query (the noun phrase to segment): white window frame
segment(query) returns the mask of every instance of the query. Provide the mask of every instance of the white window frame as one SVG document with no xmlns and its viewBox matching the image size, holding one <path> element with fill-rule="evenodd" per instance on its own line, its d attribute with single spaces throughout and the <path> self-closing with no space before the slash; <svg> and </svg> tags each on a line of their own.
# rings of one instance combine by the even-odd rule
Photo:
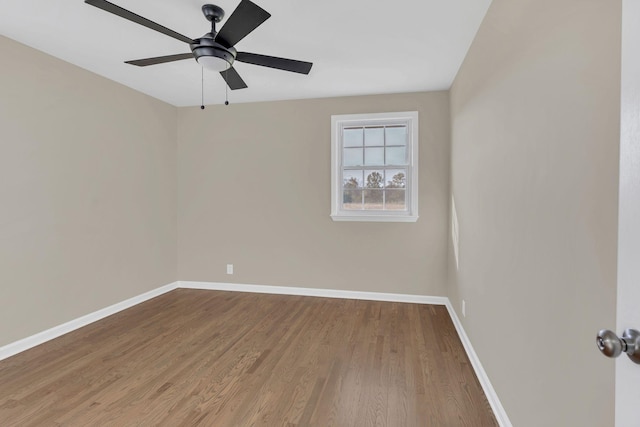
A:
<svg viewBox="0 0 640 427">
<path fill-rule="evenodd" d="M 385 222 L 416 222 L 418 218 L 418 148 L 419 142 L 418 127 L 418 112 L 413 110 L 408 112 L 399 112 L 364 114 L 332 115 L 331 123 L 331 218 L 335 221 L 362 221 Z M 406 123 L 408 131 L 408 139 L 407 143 L 408 157 L 406 191 L 405 195 L 408 209 L 402 211 L 382 210 L 348 210 L 342 209 L 343 193 L 343 184 L 342 180 L 343 172 L 342 158 L 343 150 L 342 136 L 344 127 L 362 126 L 389 125 Z"/>
</svg>

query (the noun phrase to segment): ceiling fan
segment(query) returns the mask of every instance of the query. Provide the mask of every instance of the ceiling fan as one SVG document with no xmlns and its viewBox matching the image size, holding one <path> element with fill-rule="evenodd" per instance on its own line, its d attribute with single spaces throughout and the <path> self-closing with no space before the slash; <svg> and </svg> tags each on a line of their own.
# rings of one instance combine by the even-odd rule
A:
<svg viewBox="0 0 640 427">
<path fill-rule="evenodd" d="M 241 62 L 304 74 L 309 74 L 313 63 L 246 52 L 239 52 L 235 49 L 235 45 L 270 17 L 271 15 L 260 7 L 249 0 L 242 0 L 221 29 L 216 32 L 216 23 L 220 22 L 224 16 L 224 10 L 216 5 L 206 4 L 202 6 L 202 11 L 207 20 L 211 22 L 211 31 L 199 38 L 192 39 L 105 0 L 85 0 L 86 3 L 189 44 L 192 53 L 186 53 L 128 61 L 125 63 L 140 66 L 146 66 L 193 58 L 204 67 L 219 72 L 231 90 L 247 88 L 246 84 L 233 67 L 234 60 Z"/>
</svg>

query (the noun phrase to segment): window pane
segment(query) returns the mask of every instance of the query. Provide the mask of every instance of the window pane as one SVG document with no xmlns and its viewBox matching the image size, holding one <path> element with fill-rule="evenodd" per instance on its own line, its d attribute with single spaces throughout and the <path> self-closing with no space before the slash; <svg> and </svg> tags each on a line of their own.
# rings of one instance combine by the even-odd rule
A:
<svg viewBox="0 0 640 427">
<path fill-rule="evenodd" d="M 386 135 L 386 145 L 406 145 L 407 141 L 407 126 L 398 126 L 396 127 L 388 127 L 385 129 Z"/>
<path fill-rule="evenodd" d="M 379 189 L 365 189 L 364 192 L 364 209 L 371 210 L 383 210 L 383 191 L 385 190 Z"/>
<path fill-rule="evenodd" d="M 380 165 L 380 166 L 384 165 L 384 147 L 378 148 L 365 148 L 365 160 L 364 164 L 371 166 L 375 165 L 376 166 Z"/>
<path fill-rule="evenodd" d="M 384 171 L 378 170 L 365 170 L 365 188 L 383 188 L 384 182 Z"/>
<path fill-rule="evenodd" d="M 343 190 L 343 209 L 348 210 L 363 210 L 362 201 L 363 190 Z"/>
<path fill-rule="evenodd" d="M 364 132 L 365 144 L 367 146 L 384 146 L 384 127 L 376 127 L 374 128 L 365 128 Z"/>
<path fill-rule="evenodd" d="M 363 146 L 363 128 L 357 128 L 355 129 L 343 129 L 343 146 L 346 147 Z"/>
<path fill-rule="evenodd" d="M 406 188 L 406 169 L 388 169 L 386 171 L 385 188 Z"/>
<path fill-rule="evenodd" d="M 406 205 L 405 196 L 406 190 L 402 189 L 392 189 L 388 190 L 385 190 L 385 210 L 406 210 Z"/>
<path fill-rule="evenodd" d="M 406 153 L 406 147 L 386 147 L 386 165 L 403 165 L 407 164 Z"/>
<path fill-rule="evenodd" d="M 345 170 L 343 173 L 343 189 L 354 189 L 363 187 L 363 170 Z"/>
<path fill-rule="evenodd" d="M 343 166 L 359 166 L 363 165 L 363 148 L 344 148 Z"/>
</svg>

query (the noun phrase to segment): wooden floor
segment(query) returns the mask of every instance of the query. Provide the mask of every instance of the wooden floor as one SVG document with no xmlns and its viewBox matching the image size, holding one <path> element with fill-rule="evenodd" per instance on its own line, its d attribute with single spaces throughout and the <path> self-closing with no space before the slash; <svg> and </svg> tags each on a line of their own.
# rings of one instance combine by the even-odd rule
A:
<svg viewBox="0 0 640 427">
<path fill-rule="evenodd" d="M 496 426 L 497 424 L 444 306 L 178 289 L 0 362 L 0 426 L 236 426 Z"/>
</svg>

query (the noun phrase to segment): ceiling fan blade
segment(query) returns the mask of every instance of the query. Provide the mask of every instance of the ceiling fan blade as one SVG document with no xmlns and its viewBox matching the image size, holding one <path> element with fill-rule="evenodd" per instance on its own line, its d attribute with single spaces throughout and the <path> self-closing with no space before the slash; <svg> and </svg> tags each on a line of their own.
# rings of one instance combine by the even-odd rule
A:
<svg viewBox="0 0 640 427">
<path fill-rule="evenodd" d="M 177 54 L 165 56 L 142 59 L 137 60 L 125 61 L 125 63 L 138 66 L 140 67 L 159 64 L 187 59 L 193 59 L 194 57 L 192 53 L 184 53 L 180 54 Z"/>
<path fill-rule="evenodd" d="M 216 36 L 215 41 L 228 48 L 236 45 L 241 40 L 270 17 L 271 15 L 260 7 L 248 0 L 242 0 L 235 10 L 229 17 L 226 22 Z"/>
<path fill-rule="evenodd" d="M 230 89 L 234 90 L 239 89 L 247 88 L 248 87 L 241 77 L 233 67 L 231 67 L 226 70 L 220 72 L 223 78 L 226 82 Z"/>
<path fill-rule="evenodd" d="M 276 57 L 244 52 L 238 52 L 236 59 L 238 61 L 282 70 L 304 74 L 308 74 L 312 67 L 313 63 Z"/>
<path fill-rule="evenodd" d="M 136 14 L 118 6 L 105 0 L 85 0 L 86 3 L 126 19 L 179 40 L 189 44 L 193 43 L 193 40 L 185 36 L 156 23 Z"/>
</svg>

